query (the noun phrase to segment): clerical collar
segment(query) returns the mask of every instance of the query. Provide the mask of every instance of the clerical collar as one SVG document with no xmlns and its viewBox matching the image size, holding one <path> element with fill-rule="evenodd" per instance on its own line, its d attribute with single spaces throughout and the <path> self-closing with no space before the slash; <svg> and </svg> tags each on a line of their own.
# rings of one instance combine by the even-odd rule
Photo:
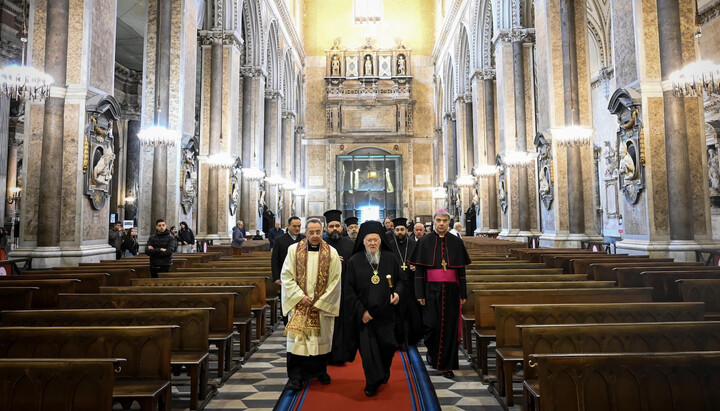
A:
<svg viewBox="0 0 720 411">
<path fill-rule="evenodd" d="M 308 251 L 319 251 L 320 245 L 319 243 L 317 246 L 313 246 L 308 240 Z"/>
<path fill-rule="evenodd" d="M 297 237 L 297 235 L 293 235 L 289 233 L 287 234 L 293 239 L 291 240 L 296 241 Z"/>
<path fill-rule="evenodd" d="M 436 230 L 435 233 L 438 237 L 442 238 L 446 237 L 444 236 L 447 235 L 448 231 L 444 232 L 446 233 L 442 235 L 438 233 L 437 232 Z"/>
</svg>

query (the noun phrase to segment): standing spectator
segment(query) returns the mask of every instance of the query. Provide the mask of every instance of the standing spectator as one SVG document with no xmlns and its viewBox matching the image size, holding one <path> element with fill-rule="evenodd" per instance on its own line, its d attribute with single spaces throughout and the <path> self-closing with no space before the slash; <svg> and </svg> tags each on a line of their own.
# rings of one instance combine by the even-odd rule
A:
<svg viewBox="0 0 720 411">
<path fill-rule="evenodd" d="M 0 260 L 6 260 L 7 258 L 7 252 L 10 251 L 10 244 L 9 239 L 7 233 L 4 228 L 0 227 Z"/>
<path fill-rule="evenodd" d="M 284 234 L 284 232 L 281 228 L 281 224 L 279 220 L 275 222 L 275 227 L 269 231 L 267 237 L 270 243 L 270 248 L 273 249 L 274 247 L 275 239 L 283 234 Z"/>
<path fill-rule="evenodd" d="M 124 239 L 124 233 L 121 222 L 116 222 L 113 227 L 110 231 L 109 236 L 109 243 L 116 251 L 116 260 L 122 259 L 122 246 Z"/>
<path fill-rule="evenodd" d="M 243 221 L 238 221 L 236 225 L 232 230 L 232 238 L 231 247 L 234 255 L 242 255 L 242 247 L 245 240 L 245 231 L 243 227 Z"/>
<path fill-rule="evenodd" d="M 123 253 L 125 257 L 136 256 L 138 253 L 139 248 L 139 244 L 137 240 L 136 228 L 131 228 L 127 230 L 125 238 L 123 242 L 122 247 Z"/>
<path fill-rule="evenodd" d="M 169 272 L 172 262 L 172 257 L 173 251 L 176 247 L 176 241 L 174 236 L 166 228 L 166 222 L 162 219 L 156 220 L 156 234 L 149 237 L 146 247 L 146 253 L 150 258 L 150 269 L 152 278 L 158 278 L 158 273 L 165 272 Z"/>
<path fill-rule="evenodd" d="M 190 253 L 194 251 L 195 245 L 195 237 L 193 232 L 191 228 L 184 221 L 180 223 L 180 229 L 178 233 L 179 240 L 179 247 L 181 253 Z"/>
<path fill-rule="evenodd" d="M 256 230 L 256 233 L 254 237 L 252 237 L 252 240 L 262 240 L 264 239 L 262 234 L 261 234 L 260 230 Z"/>
<path fill-rule="evenodd" d="M 178 251 L 178 247 L 180 243 L 180 239 L 178 233 L 178 232 L 175 226 L 171 226 L 170 228 L 170 232 L 173 236 L 175 239 L 175 243 L 176 245 L 174 249 L 173 248 L 173 252 L 177 252 Z"/>
</svg>

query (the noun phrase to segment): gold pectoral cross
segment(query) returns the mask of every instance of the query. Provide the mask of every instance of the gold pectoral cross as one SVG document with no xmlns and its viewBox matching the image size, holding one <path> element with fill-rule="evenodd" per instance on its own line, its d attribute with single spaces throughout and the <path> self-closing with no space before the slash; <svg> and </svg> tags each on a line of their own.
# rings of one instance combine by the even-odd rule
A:
<svg viewBox="0 0 720 411">
<path fill-rule="evenodd" d="M 443 271 L 446 271 L 447 264 L 445 260 L 443 259 L 441 263 L 441 264 L 443 267 Z"/>
<path fill-rule="evenodd" d="M 407 266 L 404 262 L 402 266 L 401 264 L 401 268 L 404 270 L 408 269 L 407 268 Z"/>
</svg>

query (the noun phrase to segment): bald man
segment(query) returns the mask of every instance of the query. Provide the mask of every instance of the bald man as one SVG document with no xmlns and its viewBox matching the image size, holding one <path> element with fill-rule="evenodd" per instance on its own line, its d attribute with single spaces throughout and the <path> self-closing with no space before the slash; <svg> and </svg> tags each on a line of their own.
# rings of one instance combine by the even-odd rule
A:
<svg viewBox="0 0 720 411">
<path fill-rule="evenodd" d="M 409 237 L 411 240 L 416 242 L 420 240 L 425 234 L 425 229 L 423 224 L 421 223 L 416 223 L 413 228 L 413 232 Z"/>
</svg>

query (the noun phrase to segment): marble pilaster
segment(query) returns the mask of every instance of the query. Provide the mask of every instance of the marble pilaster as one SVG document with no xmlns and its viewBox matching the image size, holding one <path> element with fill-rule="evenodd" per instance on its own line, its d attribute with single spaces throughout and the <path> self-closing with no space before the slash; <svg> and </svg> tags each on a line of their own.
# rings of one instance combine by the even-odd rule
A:
<svg viewBox="0 0 720 411">
<path fill-rule="evenodd" d="M 10 146 L 13 145 L 10 139 L 9 127 L 10 119 L 10 98 L 6 95 L 0 96 L 0 190 L 2 190 L 2 194 L 0 197 L 0 216 L 5 216 L 7 205 L 6 200 L 11 196 L 10 185 L 15 186 L 14 179 L 16 175 L 14 172 L 11 181 L 10 170 Z M 17 152 L 15 150 L 14 167 L 17 167 Z"/>
<path fill-rule="evenodd" d="M 496 111 L 495 102 L 495 75 L 494 70 L 477 71 L 472 78 L 473 117 L 475 141 L 474 148 L 475 166 L 496 166 L 496 139 L 495 116 Z M 477 226 L 476 233 L 483 234 L 495 234 L 499 232 L 498 218 L 497 181 L 495 175 L 486 177 L 478 177 L 479 206 L 476 221 Z"/>
<path fill-rule="evenodd" d="M 254 67 L 245 66 L 240 69 L 243 76 L 243 109 L 242 132 L 242 159 L 244 168 L 264 169 L 264 128 L 265 78 L 262 69 Z M 248 232 L 253 232 L 262 226 L 261 212 L 259 214 L 259 182 L 246 180 L 243 176 L 242 204 L 240 216 Z"/>
<path fill-rule="evenodd" d="M 264 108 L 265 112 L 264 119 L 264 167 L 266 176 L 276 178 L 282 177 L 280 174 L 280 145 L 281 141 L 280 137 L 281 129 L 281 95 L 277 90 L 266 90 Z M 277 215 L 279 210 L 279 202 L 281 186 L 278 184 L 267 185 L 267 199 L 266 203 L 270 211 Z"/>
</svg>

